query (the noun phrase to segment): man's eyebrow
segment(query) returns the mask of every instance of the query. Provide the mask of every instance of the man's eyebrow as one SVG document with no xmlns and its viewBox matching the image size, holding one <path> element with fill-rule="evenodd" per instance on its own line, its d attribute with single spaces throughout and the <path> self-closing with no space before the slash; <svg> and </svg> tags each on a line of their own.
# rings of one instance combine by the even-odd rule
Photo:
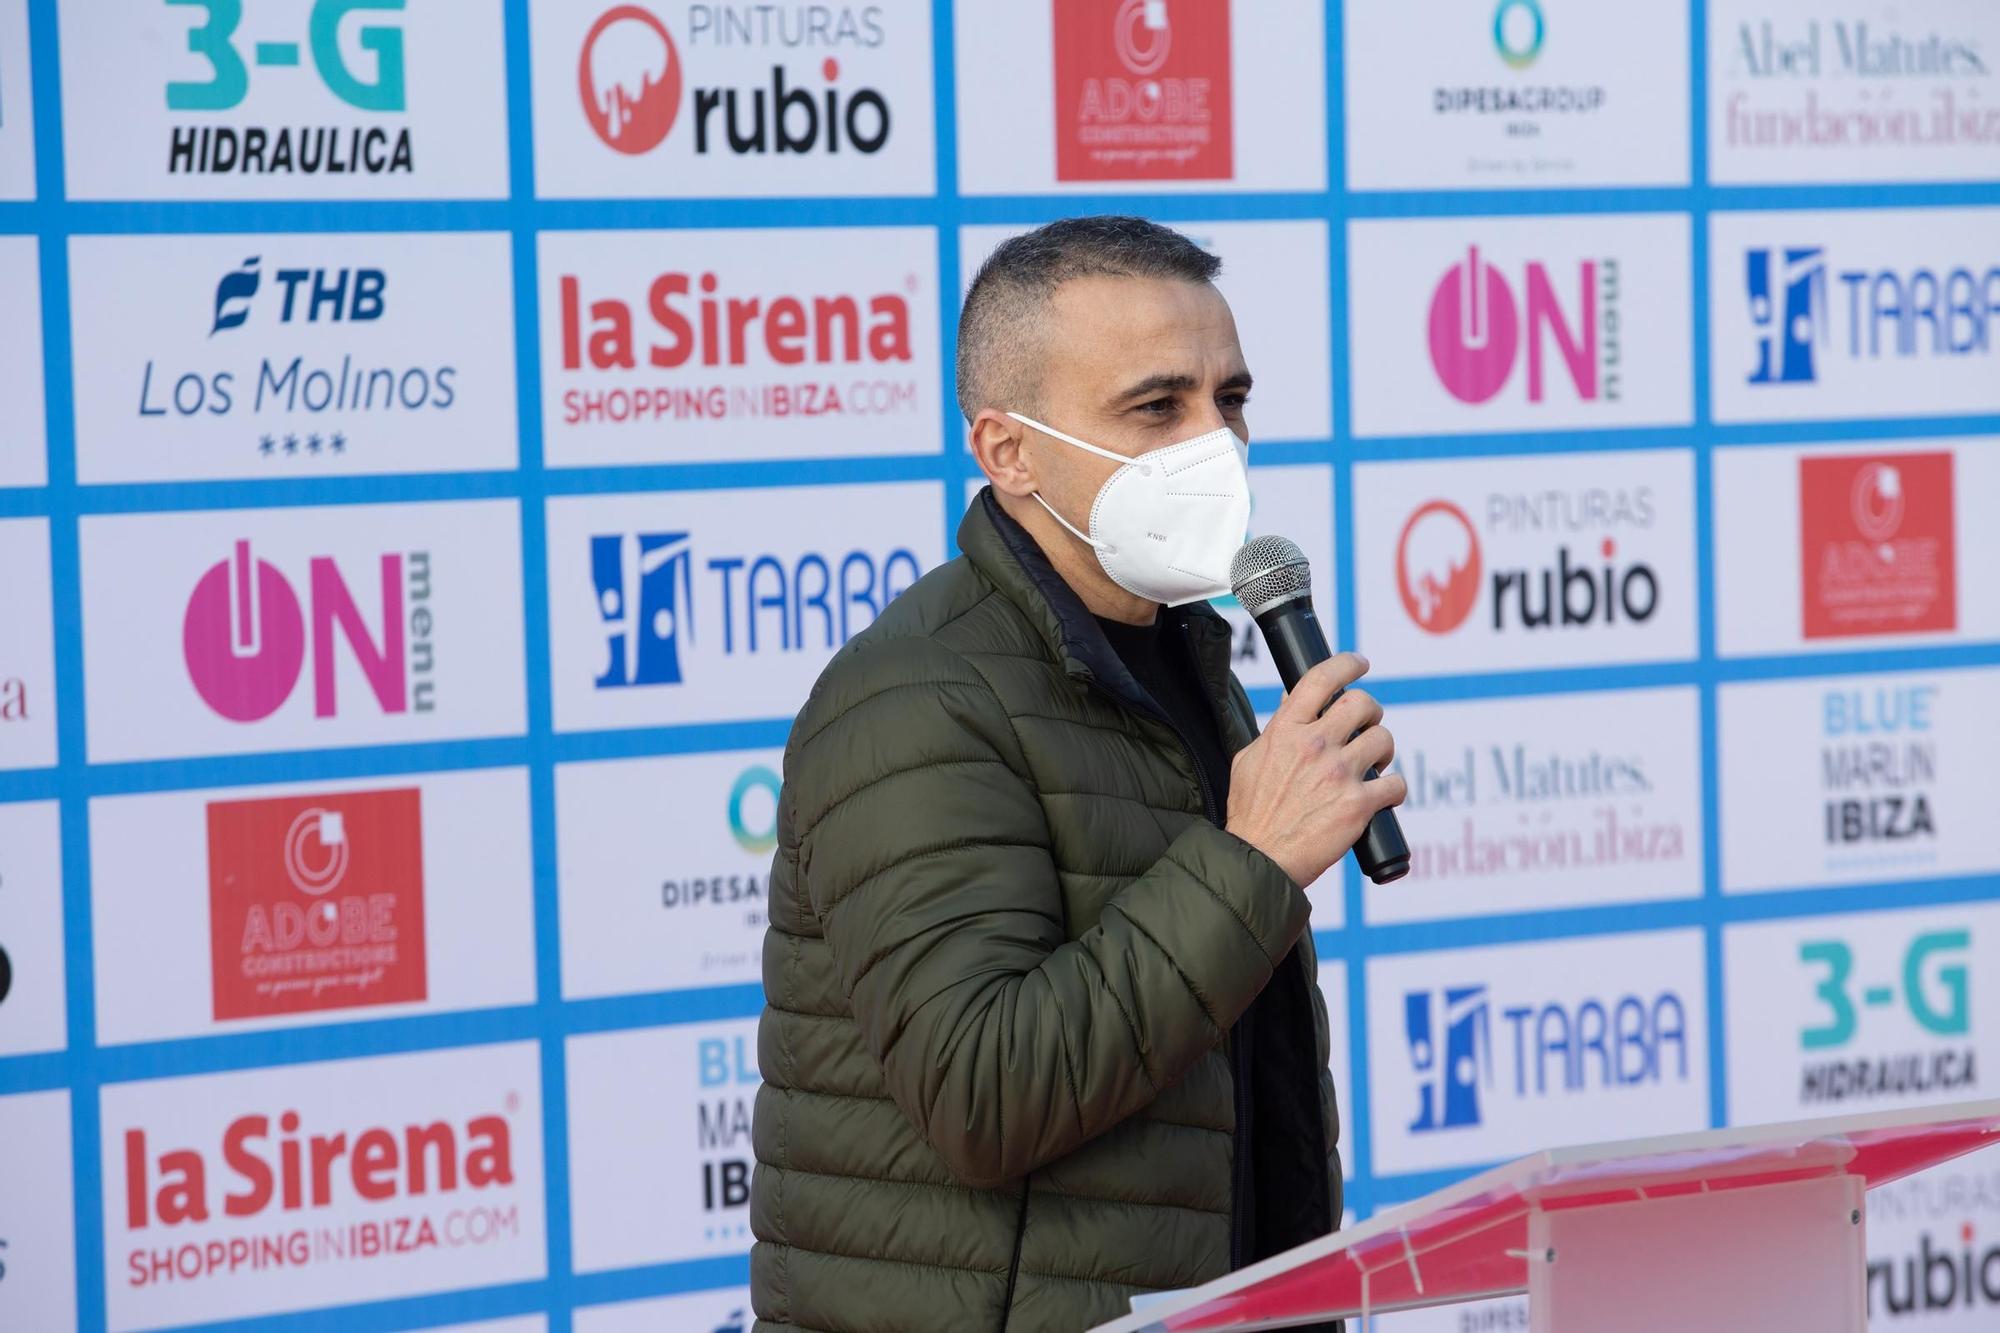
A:
<svg viewBox="0 0 2000 1333">
<path fill-rule="evenodd" d="M 1198 387 L 1198 382 L 1193 375 L 1177 372 L 1159 372 L 1141 379 L 1113 397 L 1113 404 L 1121 404 L 1152 397 L 1157 394 L 1189 391 Z"/>
</svg>

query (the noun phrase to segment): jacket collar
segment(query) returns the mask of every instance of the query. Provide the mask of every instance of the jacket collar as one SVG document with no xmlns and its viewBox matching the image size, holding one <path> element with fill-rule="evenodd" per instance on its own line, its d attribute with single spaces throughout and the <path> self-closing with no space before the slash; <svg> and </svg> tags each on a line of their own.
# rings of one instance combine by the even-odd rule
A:
<svg viewBox="0 0 2000 1333">
<path fill-rule="evenodd" d="M 1116 654 L 1094 616 L 1049 561 L 1034 538 L 1000 507 L 989 486 L 982 489 L 962 520 L 956 537 L 960 551 L 1026 616 L 1070 677 L 1096 682 L 1133 707 L 1165 720 L 1162 712 Z M 1229 666 L 1232 635 L 1228 622 L 1208 604 L 1199 602 L 1176 608 L 1161 607 L 1161 615 L 1185 625 L 1208 700 L 1221 725 L 1226 748 L 1233 751 L 1249 740 L 1233 708 Z"/>
</svg>

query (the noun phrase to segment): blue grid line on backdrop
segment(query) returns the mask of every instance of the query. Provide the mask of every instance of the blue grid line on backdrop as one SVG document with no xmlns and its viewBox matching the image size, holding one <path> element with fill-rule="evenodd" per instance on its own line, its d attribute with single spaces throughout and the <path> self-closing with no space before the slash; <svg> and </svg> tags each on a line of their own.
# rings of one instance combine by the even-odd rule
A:
<svg viewBox="0 0 2000 1333">
<path fill-rule="evenodd" d="M 2000 184 L 1722 188 L 1706 184 L 1705 7 L 1690 6 L 1691 185 L 1667 188 L 1348 193 L 1340 0 L 1327 9 L 1325 76 L 1329 189 L 1319 192 L 958 197 L 952 5 L 933 6 L 937 192 L 929 198 L 741 201 L 550 201 L 535 198 L 527 0 L 505 0 L 510 198 L 487 202 L 103 204 L 66 201 L 55 0 L 30 0 L 39 200 L 0 206 L 0 231 L 40 239 L 48 451 L 47 486 L 0 492 L 0 514 L 49 517 L 59 698 L 57 766 L 0 776 L 0 801 L 57 799 L 61 816 L 69 1046 L 63 1053 L 0 1059 L 5 1090 L 66 1088 L 71 1092 L 79 1317 L 87 1330 L 105 1326 L 98 1087 L 170 1072 L 207 1072 L 526 1039 L 540 1042 L 549 1264 L 545 1280 L 210 1325 L 235 1329 L 392 1329 L 544 1311 L 554 1333 L 568 1333 L 572 1305 L 705 1288 L 744 1281 L 745 1259 L 707 1259 L 576 1276 L 570 1256 L 564 1039 L 575 1034 L 755 1015 L 757 987 L 729 986 L 590 1000 L 563 1000 L 559 972 L 554 765 L 581 759 L 761 748 L 783 742 L 783 718 L 557 735 L 550 701 L 545 499 L 557 495 L 905 480 L 941 482 L 947 551 L 973 465 L 959 429 L 949 381 L 961 227 L 1107 209 L 1189 221 L 1314 219 L 1329 224 L 1331 438 L 1274 442 L 1258 461 L 1330 464 L 1333 490 L 1338 626 L 1343 643 L 1356 640 L 1353 464 L 1381 459 L 1689 447 L 1695 464 L 1699 655 L 1689 660 L 1646 665 L 1389 680 L 1377 692 L 1390 704 L 1676 684 L 1698 687 L 1702 729 L 1704 892 L 1699 898 L 1399 925 L 1369 924 L 1358 871 L 1344 867 L 1345 927 L 1317 936 L 1325 957 L 1345 963 L 1351 1068 L 1368 1069 L 1364 962 L 1386 954 L 1682 926 L 1702 929 L 1707 961 L 1710 1119 L 1720 1125 L 1727 1107 L 1721 933 L 1726 923 L 1854 911 L 1873 906 L 1951 904 L 1994 897 L 1994 876 L 1953 875 L 1724 897 L 1721 889 L 1716 690 L 1729 681 L 2000 664 L 1996 645 L 1722 658 L 1715 649 L 1711 464 L 1713 447 L 2000 433 L 1998 416 L 1713 426 L 1709 402 L 1708 217 L 1713 210 L 2000 204 Z M 503 231 L 512 239 L 519 466 L 501 471 L 339 479 L 79 485 L 74 458 L 68 238 L 82 234 L 465 230 Z M 536 1000 L 530 1005 L 108 1047 L 96 1045 L 88 801 L 109 794 L 503 766 L 527 769 L 532 833 Z M 89 763 L 86 752 L 78 519 L 86 514 L 501 497 L 518 502 L 526 621 L 526 732 L 500 738 L 161 761 Z M 929 455 L 547 470 L 543 459 L 537 235 L 563 229 L 802 226 L 932 226 L 938 239 L 943 449 Z M 1350 423 L 1347 223 L 1353 218 L 1663 212 L 1690 217 L 1694 418 L 1685 426 L 1560 433 L 1354 439 Z M 1373 1174 L 1369 1102 L 1357 1096 L 1344 1140 L 1352 1204 L 1361 1215 L 1468 1174 L 1466 1170 Z M 1260 688 L 1252 701 L 1269 709 L 1277 692 Z"/>
</svg>

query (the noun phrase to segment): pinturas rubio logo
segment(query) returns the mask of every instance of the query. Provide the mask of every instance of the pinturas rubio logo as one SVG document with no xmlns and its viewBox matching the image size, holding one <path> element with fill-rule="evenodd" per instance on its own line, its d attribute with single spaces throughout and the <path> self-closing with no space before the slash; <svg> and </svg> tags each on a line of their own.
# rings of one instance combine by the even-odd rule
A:
<svg viewBox="0 0 2000 1333">
<path fill-rule="evenodd" d="M 1949 630 L 1957 625 L 1953 457 L 1948 451 L 1875 455 L 1802 456 L 1799 473 L 1803 631 L 1807 639 Z"/>
<path fill-rule="evenodd" d="M 1519 278 L 1520 292 L 1500 269 L 1482 260 L 1478 246 L 1471 246 L 1464 260 L 1448 268 L 1433 290 L 1426 323 L 1430 361 L 1443 387 L 1460 402 L 1475 405 L 1494 399 L 1514 379 L 1517 362 L 1526 360 L 1526 399 L 1537 404 L 1559 390 L 1546 366 L 1551 345 L 1576 401 L 1617 402 L 1621 396 L 1620 267 L 1616 258 L 1579 260 L 1573 270 L 1536 261 L 1525 263 Z"/>
<path fill-rule="evenodd" d="M 1404 523 L 1397 544 L 1395 573 L 1399 598 L 1410 621 L 1431 634 L 1449 634 L 1467 623 L 1483 598 L 1490 611 L 1490 628 L 1497 632 L 1595 628 L 1644 623 L 1654 616 L 1660 601 L 1659 575 L 1647 560 L 1619 557 L 1618 531 L 1651 529 L 1656 515 L 1650 486 L 1629 490 L 1550 491 L 1539 495 L 1490 494 L 1484 510 L 1485 541 L 1465 510 L 1448 500 L 1434 499 L 1419 505 Z M 1507 567 L 1482 555 L 1496 536 L 1518 551 L 1523 543 L 1554 545 L 1547 564 Z"/>
<path fill-rule="evenodd" d="M 168 174 L 328 175 L 351 174 L 407 174 L 415 169 L 415 151 L 407 116 L 407 87 L 402 13 L 406 0 L 314 0 L 307 12 L 306 31 L 288 39 L 247 41 L 237 32 L 245 9 L 239 0 L 161 0 L 166 4 L 196 4 L 205 20 L 187 33 L 187 50 L 206 66 L 206 78 L 168 81 L 165 102 L 174 119 L 167 148 Z M 286 123 L 266 124 L 216 123 L 215 117 L 239 109 L 248 96 L 254 78 L 285 80 L 297 96 L 302 86 L 317 88 L 300 99 L 308 106 L 316 97 L 370 116 L 369 124 Z M 352 46 L 341 40 L 344 26 Z"/>
<path fill-rule="evenodd" d="M 420 794 L 414 787 L 393 790 L 212 802 L 207 811 L 211 942 L 215 1017 L 230 1019 L 422 1000 L 426 995 L 426 948 Z"/>
<path fill-rule="evenodd" d="M 1062 0 L 1053 7 L 1057 179 L 1065 181 L 1193 179 L 1229 180 L 1234 172 L 1231 122 L 1230 17 L 1227 0 Z"/>
<path fill-rule="evenodd" d="M 806 48 L 870 50 L 884 42 L 881 9 L 781 12 L 773 8 L 752 12 L 705 6 L 691 6 L 683 44 L 655 14 L 640 4 L 621 4 L 605 10 L 587 32 L 579 57 L 579 93 L 584 114 L 598 138 L 615 151 L 636 156 L 654 150 L 682 125 L 695 155 L 876 155 L 890 142 L 893 115 L 883 90 L 844 79 L 840 56 L 827 53 L 806 73 L 786 63 L 791 51 Z M 701 83 L 701 66 L 690 68 L 682 58 L 683 45 L 689 50 L 764 46 L 785 54 L 768 68 L 769 87 Z"/>
<path fill-rule="evenodd" d="M 657 147 L 671 130 L 681 103 L 682 68 L 680 56 L 666 27 L 651 13 L 639 5 L 620 5 L 603 12 L 585 37 L 579 63 L 579 88 L 586 116 L 601 141 L 620 152 L 636 156 Z"/>
<path fill-rule="evenodd" d="M 314 717 L 333 718 L 341 711 L 334 654 L 342 643 L 361 673 L 379 710 L 391 714 L 431 712 L 436 706 L 431 569 L 429 552 L 385 553 L 376 562 L 381 619 L 371 628 L 340 565 L 329 555 L 307 561 L 307 596 L 303 602 L 292 580 L 273 563 L 254 557 L 249 540 L 240 540 L 229 557 L 212 565 L 194 586 L 183 620 L 183 660 L 196 692 L 215 714 L 239 723 L 255 723 L 277 712 L 291 697 L 305 671 L 310 649 Z"/>
</svg>

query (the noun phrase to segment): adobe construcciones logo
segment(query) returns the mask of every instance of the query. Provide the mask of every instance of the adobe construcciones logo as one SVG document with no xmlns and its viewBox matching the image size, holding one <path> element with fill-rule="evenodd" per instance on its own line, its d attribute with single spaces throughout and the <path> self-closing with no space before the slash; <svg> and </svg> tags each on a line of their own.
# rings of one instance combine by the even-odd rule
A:
<svg viewBox="0 0 2000 1333">
<path fill-rule="evenodd" d="M 217 1019 L 235 1019 L 426 999 L 424 884 L 419 789 L 402 789 L 212 802 L 207 809 L 214 1010 Z"/>
<path fill-rule="evenodd" d="M 1873 634 L 1948 631 L 1956 627 L 1953 456 L 1949 451 L 1876 455 L 1801 456 L 1799 468 L 1803 633 L 1808 640 Z"/>
<path fill-rule="evenodd" d="M 1055 0 L 1053 16 L 1057 180 L 1064 181 L 1147 180 L 1229 180 L 1234 174 L 1231 111 L 1231 29 L 1227 0 Z"/>
</svg>

